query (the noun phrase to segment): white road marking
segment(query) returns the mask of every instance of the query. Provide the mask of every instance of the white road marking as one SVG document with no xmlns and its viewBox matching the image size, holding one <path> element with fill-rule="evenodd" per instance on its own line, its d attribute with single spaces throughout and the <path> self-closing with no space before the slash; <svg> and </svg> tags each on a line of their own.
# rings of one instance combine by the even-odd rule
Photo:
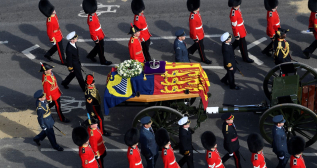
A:
<svg viewBox="0 0 317 168">
<path fill-rule="evenodd" d="M 248 50 L 267 40 L 267 39 L 266 37 L 262 37 L 262 38 L 251 43 L 247 45 L 247 48 Z M 260 60 L 256 57 L 248 52 L 249 57 L 255 61 L 253 62 L 259 65 L 263 65 L 264 63 L 264 62 Z M 241 53 L 240 50 L 237 52 Z"/>
<path fill-rule="evenodd" d="M 41 47 L 37 44 L 29 48 L 22 51 L 22 53 L 30 59 L 33 60 L 31 59 L 35 59 L 35 56 L 32 54 L 30 52 L 35 49 Z"/>
<path fill-rule="evenodd" d="M 124 152 L 126 153 L 128 149 L 106 149 L 107 152 Z M 41 148 L 41 151 L 44 152 L 51 152 L 58 151 L 52 148 Z M 74 151 L 78 152 L 79 148 L 64 148 L 64 151 Z M 199 153 L 204 154 L 205 154 L 205 150 L 197 150 Z M 179 153 L 179 151 L 178 150 L 174 150 L 174 153 Z M 197 153 L 195 150 L 194 153 Z"/>
<path fill-rule="evenodd" d="M 96 12 L 97 16 L 99 16 L 104 13 L 116 13 L 117 10 L 112 8 L 120 8 L 120 5 L 104 5 L 101 3 L 97 3 L 97 6 L 98 10 Z M 85 10 L 81 10 L 79 14 L 77 15 L 80 17 L 87 17 L 87 14 L 83 11 Z M 101 9 L 103 8 L 107 8 L 105 10 Z M 80 6 L 82 6 L 81 4 Z"/>
<path fill-rule="evenodd" d="M 9 42 L 7 41 L 0 41 L 0 44 L 7 44 Z"/>
<path fill-rule="evenodd" d="M 307 32 L 307 30 L 304 30 L 300 32 L 303 34 L 313 34 L 313 32 Z"/>
<path fill-rule="evenodd" d="M 60 100 L 63 112 L 64 113 L 68 113 L 75 109 L 81 109 L 86 110 L 86 107 L 85 100 L 77 100 L 73 97 L 67 96 L 61 96 L 61 99 Z M 57 114 L 57 112 L 52 112 L 53 114 Z M 51 109 L 55 109 L 55 106 L 51 108 Z"/>
</svg>

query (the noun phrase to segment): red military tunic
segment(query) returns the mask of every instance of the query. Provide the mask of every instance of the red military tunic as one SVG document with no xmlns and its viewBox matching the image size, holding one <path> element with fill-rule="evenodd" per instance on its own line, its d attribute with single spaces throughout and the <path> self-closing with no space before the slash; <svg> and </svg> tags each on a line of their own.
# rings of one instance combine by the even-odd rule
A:
<svg viewBox="0 0 317 168">
<path fill-rule="evenodd" d="M 79 155 L 81 159 L 82 163 L 82 167 L 85 168 L 97 168 L 99 167 L 97 162 L 95 158 L 95 156 L 91 147 L 89 145 L 86 147 L 83 146 L 79 147 Z"/>
<path fill-rule="evenodd" d="M 225 168 L 222 162 L 222 160 L 217 149 L 213 150 L 215 151 L 207 150 L 206 155 L 206 160 L 209 168 Z"/>
<path fill-rule="evenodd" d="M 95 156 L 99 156 L 103 154 L 106 150 L 106 148 L 103 142 L 102 134 L 101 133 L 99 129 L 94 129 L 88 128 L 87 130 L 89 134 L 89 142 L 93 151 L 95 155 Z"/>
<path fill-rule="evenodd" d="M 89 15 L 88 14 L 87 20 L 87 24 L 88 24 L 91 37 L 92 40 L 96 42 L 96 41 L 104 39 L 105 36 L 103 31 L 102 30 L 101 25 L 99 21 L 99 19 L 97 15 L 97 14 L 93 13 L 95 14 Z"/>
<path fill-rule="evenodd" d="M 164 166 L 164 168 L 180 168 L 180 167 L 176 161 L 176 160 L 173 149 L 171 146 L 170 144 L 168 149 L 164 148 L 162 148 L 162 155 L 161 155 L 163 160 Z"/>
<path fill-rule="evenodd" d="M 290 168 L 306 168 L 304 160 L 302 156 L 302 155 L 298 158 L 296 158 L 296 157 L 292 155 L 290 159 Z"/>
<path fill-rule="evenodd" d="M 280 21 L 279 16 L 277 10 L 273 11 L 275 12 L 271 11 L 267 11 L 267 28 L 266 32 L 269 37 L 272 38 L 273 38 L 273 35 L 274 37 L 276 31 L 277 31 L 279 27 L 280 29 Z"/>
<path fill-rule="evenodd" d="M 129 42 L 128 46 L 130 55 L 130 59 L 137 60 L 140 62 L 144 62 L 145 58 L 143 53 L 141 43 L 139 38 L 137 37 L 132 36 L 129 41 Z"/>
<path fill-rule="evenodd" d="M 247 34 L 247 32 L 244 25 L 244 22 L 240 8 L 236 10 L 237 9 L 232 8 L 230 14 L 230 18 L 232 26 L 232 29 L 234 37 L 244 38 Z"/>
<path fill-rule="evenodd" d="M 309 20 L 309 30 L 310 28 L 314 29 L 314 32 L 313 33 L 316 40 L 317 40 L 317 13 L 315 12 L 311 12 L 311 14 Z"/>
<path fill-rule="evenodd" d="M 191 39 L 196 40 L 196 39 L 200 40 L 204 38 L 204 32 L 203 25 L 200 13 L 199 12 L 199 11 L 195 13 L 191 12 L 190 15 L 189 20 L 190 36 Z"/>
<path fill-rule="evenodd" d="M 129 163 L 129 168 L 143 168 L 142 160 L 141 158 L 140 151 L 136 145 L 136 148 L 128 147 L 127 156 Z"/>
<path fill-rule="evenodd" d="M 252 163 L 254 167 L 252 168 L 267 168 L 266 165 L 265 158 L 263 153 L 262 150 L 259 154 L 257 153 L 252 153 L 251 160 Z"/>
<path fill-rule="evenodd" d="M 141 29 L 139 38 L 140 38 L 141 41 L 146 41 L 152 36 L 149 31 L 148 29 L 148 25 L 147 24 L 146 19 L 143 13 L 139 15 L 135 15 L 134 18 L 134 25 L 138 27 L 140 29 Z"/>
<path fill-rule="evenodd" d="M 46 94 L 46 98 L 48 102 L 57 100 L 61 96 L 61 92 L 58 86 L 57 81 L 54 74 L 53 73 L 49 74 L 44 74 L 43 72 L 42 78 L 42 82 L 44 93 Z"/>
<path fill-rule="evenodd" d="M 47 28 L 47 34 L 49 38 L 50 41 L 56 43 L 60 42 L 61 41 L 63 37 L 59 26 L 57 15 L 56 14 L 49 17 L 48 17 L 46 22 Z"/>
</svg>

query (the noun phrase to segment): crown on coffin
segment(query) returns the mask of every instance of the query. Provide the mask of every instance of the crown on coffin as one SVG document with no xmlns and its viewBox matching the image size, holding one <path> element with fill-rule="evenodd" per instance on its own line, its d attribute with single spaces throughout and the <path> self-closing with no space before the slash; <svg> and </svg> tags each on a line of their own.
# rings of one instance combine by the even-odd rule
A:
<svg viewBox="0 0 317 168">
<path fill-rule="evenodd" d="M 151 61 L 149 61 L 150 68 L 153 69 L 158 69 L 160 66 L 160 61 L 158 61 L 154 59 Z"/>
</svg>

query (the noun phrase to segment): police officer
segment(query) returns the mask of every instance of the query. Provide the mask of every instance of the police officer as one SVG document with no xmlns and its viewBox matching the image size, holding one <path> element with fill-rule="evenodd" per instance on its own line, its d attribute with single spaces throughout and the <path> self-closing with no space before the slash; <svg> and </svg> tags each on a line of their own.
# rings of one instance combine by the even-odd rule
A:
<svg viewBox="0 0 317 168">
<path fill-rule="evenodd" d="M 104 38 L 105 36 L 103 31 L 98 17 L 96 13 L 95 13 L 97 10 L 97 1 L 95 0 L 84 0 L 82 4 L 83 9 L 86 14 L 88 14 L 87 19 L 87 23 L 89 27 L 90 34 L 92 39 L 95 43 L 95 45 L 94 47 L 87 56 L 87 58 L 89 58 L 94 62 L 96 62 L 96 59 L 93 57 L 96 57 L 97 53 L 99 56 L 100 64 L 103 65 L 108 65 L 112 64 L 112 62 L 105 59 L 104 52 Z"/>
<path fill-rule="evenodd" d="M 86 77 L 85 83 L 87 84 L 85 93 L 86 103 L 86 109 L 90 114 L 91 116 L 95 116 L 97 117 L 99 121 L 98 125 L 102 134 L 102 135 L 109 136 L 112 134 L 104 129 L 104 115 L 102 111 L 101 110 L 101 100 L 99 92 L 96 87 L 95 84 L 94 76 L 90 74 L 89 73 Z"/>
<path fill-rule="evenodd" d="M 140 151 L 137 145 L 138 145 L 139 140 L 140 136 L 139 131 L 135 128 L 131 128 L 125 133 L 124 140 L 126 145 L 128 146 L 127 155 L 129 163 L 129 168 L 143 168 L 142 160 L 141 156 Z"/>
<path fill-rule="evenodd" d="M 262 52 L 262 54 L 266 54 L 267 56 L 271 57 L 272 54 L 269 52 L 273 50 L 273 42 L 275 34 L 275 33 L 280 27 L 280 19 L 277 10 L 278 4 L 278 0 L 264 0 L 264 4 L 265 8 L 267 11 L 267 26 L 266 33 L 272 41 L 270 43 Z"/>
<path fill-rule="evenodd" d="M 235 161 L 235 164 L 236 168 L 241 168 L 240 157 L 239 147 L 240 148 L 238 137 L 236 130 L 236 127 L 233 122 L 234 118 L 234 116 L 230 113 L 226 113 L 221 116 L 222 121 L 223 119 L 224 121 L 222 127 L 222 131 L 224 138 L 224 142 L 223 144 L 226 151 L 227 149 L 228 153 L 222 158 L 222 162 L 224 163 L 231 157 L 233 157 Z"/>
<path fill-rule="evenodd" d="M 139 38 L 141 41 L 142 48 L 144 56 L 146 61 L 151 61 L 151 57 L 149 51 L 149 47 L 151 42 L 150 39 L 151 35 L 148 29 L 148 25 L 146 21 L 146 19 L 144 15 L 145 6 L 143 0 L 132 0 L 131 5 L 132 12 L 134 13 L 134 25 L 138 27 L 140 29 L 140 33 Z"/>
<path fill-rule="evenodd" d="M 272 118 L 275 125 L 272 128 L 272 133 L 273 143 L 272 141 L 273 152 L 276 154 L 279 161 L 277 168 L 285 168 L 290 156 L 288 152 L 287 145 L 287 138 L 284 127 L 285 120 L 283 116 L 284 115 L 278 115 Z"/>
<path fill-rule="evenodd" d="M 303 158 L 302 153 L 304 151 L 306 143 L 304 139 L 302 137 L 296 136 L 294 137 L 292 137 L 288 143 L 288 150 L 291 155 L 290 164 L 290 168 L 306 168 L 305 162 Z"/>
<path fill-rule="evenodd" d="M 308 8 L 310 9 L 311 13 L 309 20 L 308 32 L 313 32 L 315 39 L 310 46 L 306 48 L 303 52 L 307 59 L 311 58 L 310 57 L 309 55 L 313 53 L 317 47 L 317 1 L 313 0 L 309 0 L 308 3 Z"/>
<path fill-rule="evenodd" d="M 251 59 L 250 59 L 248 55 L 246 40 L 245 38 L 247 34 L 246 28 L 245 30 L 244 22 L 240 8 L 241 2 L 243 0 L 229 0 L 228 2 L 228 6 L 231 7 L 230 18 L 231 21 L 233 34 L 235 38 L 235 40 L 233 44 L 233 49 L 236 49 L 239 45 L 239 47 L 243 60 L 244 61 L 248 63 L 252 63 L 255 61 Z"/>
<path fill-rule="evenodd" d="M 42 83 L 44 92 L 46 95 L 46 99 L 49 103 L 49 108 L 51 108 L 54 106 L 55 106 L 60 120 L 61 121 L 65 123 L 69 123 L 70 122 L 63 114 L 61 108 L 60 97 L 62 93 L 59 88 L 56 78 L 51 69 L 55 67 L 45 63 L 42 64 L 41 62 L 41 67 L 40 72 L 43 72 L 42 77 Z"/>
<path fill-rule="evenodd" d="M 157 159 L 159 155 L 158 150 L 158 145 L 156 144 L 154 131 L 153 130 L 151 126 L 152 124 L 151 117 L 147 116 L 145 117 L 143 117 L 140 121 L 142 125 L 142 126 L 140 129 L 140 140 L 139 140 L 141 147 L 141 151 L 142 155 L 146 158 L 147 164 L 147 168 L 154 168 L 156 164 Z"/>
<path fill-rule="evenodd" d="M 194 168 L 193 158 L 193 154 L 192 137 L 192 131 L 190 128 L 190 121 L 186 115 L 185 117 L 184 117 L 178 121 L 179 129 L 179 151 L 182 156 L 183 154 L 183 158 L 182 159 L 178 161 L 178 164 L 182 167 L 186 162 L 188 168 Z"/>
<path fill-rule="evenodd" d="M 137 26 L 133 25 L 132 26 L 130 29 L 130 31 L 131 32 L 127 33 L 132 35 L 129 41 L 128 46 L 130 55 L 130 59 L 136 60 L 142 63 L 146 60 L 145 59 L 142 47 L 140 40 L 140 31 L 141 31 Z"/>
<path fill-rule="evenodd" d="M 175 62 L 190 62 L 189 60 L 188 51 L 186 47 L 185 38 L 186 34 L 184 30 L 182 28 L 175 33 L 176 38 L 177 37 L 174 42 L 175 59 Z"/>
<path fill-rule="evenodd" d="M 274 54 L 274 59 L 275 65 L 277 65 L 286 62 L 291 62 L 291 58 L 290 54 L 289 43 L 285 40 L 286 36 L 286 34 L 289 30 L 284 29 L 280 28 L 279 29 L 276 33 L 277 38 L 274 42 L 273 52 Z"/>
<path fill-rule="evenodd" d="M 225 168 L 222 162 L 221 158 L 217 149 L 216 138 L 216 136 L 210 131 L 206 131 L 202 134 L 201 138 L 201 142 L 203 146 L 206 150 L 206 159 L 208 167 L 209 168 Z"/>
<path fill-rule="evenodd" d="M 75 31 L 73 31 L 67 35 L 67 40 L 71 41 L 69 43 L 68 42 L 66 47 L 67 65 L 68 69 L 70 73 L 69 74 L 61 84 L 63 85 L 65 89 L 69 89 L 68 84 L 72 81 L 74 77 L 76 77 L 81 88 L 84 93 L 85 91 L 85 83 L 82 75 L 81 68 L 81 64 L 79 59 L 79 55 L 78 48 L 76 44 L 78 37 L 78 36 Z"/>
<path fill-rule="evenodd" d="M 204 50 L 204 41 L 203 43 L 204 38 L 204 34 L 203 25 L 200 13 L 199 14 L 200 0 L 187 0 L 187 5 L 188 11 L 190 11 L 189 21 L 190 37 L 194 42 L 194 44 L 190 47 L 188 49 L 189 54 L 192 54 L 198 49 L 201 60 L 201 62 L 203 62 L 207 64 L 211 64 L 213 62 L 206 58 Z"/>
<path fill-rule="evenodd" d="M 254 168 L 267 168 L 266 165 L 265 158 L 263 153 L 263 149 L 264 145 L 262 137 L 258 134 L 256 133 L 252 133 L 248 135 L 247 142 L 249 150 L 252 154 L 251 159 L 252 165 L 253 163 Z"/>
<path fill-rule="evenodd" d="M 220 39 L 222 42 L 222 47 L 223 61 L 224 67 L 227 71 L 226 75 L 221 79 L 221 82 L 227 85 L 229 84 L 231 90 L 232 89 L 238 90 L 241 88 L 235 84 L 234 74 L 236 70 L 236 64 L 234 52 L 233 48 L 231 44 L 231 40 L 232 36 L 227 32 L 220 37 Z"/>
<path fill-rule="evenodd" d="M 79 146 L 79 155 L 81 159 L 82 165 L 83 168 L 99 168 L 99 166 L 96 159 L 93 151 L 90 145 L 89 144 L 89 135 L 87 131 L 84 127 L 80 126 L 73 129 L 72 134 L 72 139 L 75 144 Z"/>
<path fill-rule="evenodd" d="M 47 29 L 47 34 L 49 38 L 50 42 L 54 45 L 51 48 L 44 56 L 46 58 L 50 61 L 52 61 L 51 55 L 52 56 L 57 50 L 61 61 L 62 66 L 63 65 L 66 65 L 62 40 L 63 38 L 59 25 L 58 20 L 56 13 L 55 8 L 48 0 L 40 0 L 39 5 L 38 4 L 39 9 L 42 13 L 44 15 L 47 17 L 46 23 Z"/>
<path fill-rule="evenodd" d="M 47 135 L 52 147 L 58 151 L 63 151 L 64 149 L 57 144 L 53 128 L 55 122 L 51 115 L 51 112 L 47 102 L 46 99 L 45 92 L 44 94 L 43 90 L 39 90 L 34 93 L 34 97 L 36 100 L 36 111 L 38 116 L 38 120 L 39 124 L 42 129 L 42 131 L 38 135 L 33 138 L 33 140 L 39 147 L 40 145 L 40 141 L 43 141 Z"/>
<path fill-rule="evenodd" d="M 176 161 L 176 160 L 173 149 L 171 146 L 170 139 L 168 133 L 165 128 L 160 128 L 160 129 L 156 131 L 155 136 L 156 142 L 161 149 L 162 147 L 162 153 L 161 155 L 163 160 L 164 168 L 180 168 L 180 167 Z"/>
</svg>

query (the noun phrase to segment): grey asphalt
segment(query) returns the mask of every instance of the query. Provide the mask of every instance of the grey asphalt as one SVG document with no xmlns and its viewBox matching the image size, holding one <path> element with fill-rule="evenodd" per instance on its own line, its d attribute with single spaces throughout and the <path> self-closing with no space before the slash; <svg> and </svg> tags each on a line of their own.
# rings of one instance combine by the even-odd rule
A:
<svg viewBox="0 0 317 168">
<path fill-rule="evenodd" d="M 33 93 L 42 87 L 41 82 L 40 66 L 39 62 L 46 62 L 43 56 L 51 46 L 46 33 L 45 18 L 38 9 L 38 0 L 29 0 L 21 2 L 20 0 L 1 0 L 0 5 L 0 41 L 9 41 L 9 44 L 0 44 L 0 112 L 16 112 L 27 109 L 34 109 Z M 239 91 L 231 90 L 219 81 L 225 74 L 225 70 L 215 70 L 205 69 L 211 83 L 210 90 L 212 96 L 209 100 L 209 106 L 222 106 L 222 103 L 241 104 L 256 104 L 266 99 L 262 87 L 262 81 L 267 73 L 274 65 L 273 59 L 261 54 L 261 51 L 270 41 L 266 41 L 252 48 L 249 52 L 265 63 L 261 65 L 244 63 L 237 51 L 239 67 L 246 77 L 236 74 L 236 83 L 243 88 Z M 41 147 L 34 146 L 31 135 L 29 138 L 0 139 L 0 167 L 80 167 L 80 158 L 76 152 L 41 152 L 39 148 L 50 148 L 50 144 L 47 139 L 43 141 Z M 189 31 L 188 24 L 189 13 L 186 7 L 186 0 L 163 0 L 149 1 L 145 1 L 146 8 L 145 13 L 151 34 L 155 37 L 162 36 L 173 36 L 176 30 L 183 28 L 188 35 Z M 307 30 L 309 14 L 296 13 L 298 6 L 289 5 L 296 0 L 281 1 L 278 10 L 281 20 L 281 27 L 291 29 L 286 38 L 290 42 L 291 54 L 294 59 L 316 68 L 316 54 L 309 60 L 303 58 L 302 50 L 314 40 L 314 36 L 307 34 L 301 34 L 301 30 Z M 104 5 L 119 5 L 119 8 L 113 7 L 116 13 L 104 13 L 99 16 L 100 21 L 107 38 L 128 38 L 129 24 L 134 21 L 130 6 L 130 1 L 120 0 L 98 0 Z M 79 17 L 81 0 L 50 0 L 55 6 L 60 25 L 64 38 L 70 31 L 76 31 L 80 39 L 90 39 L 87 23 L 87 18 Z M 124 132 L 131 127 L 132 119 L 143 107 L 115 107 L 110 110 L 110 115 L 105 117 L 107 130 L 113 133 L 113 136 L 105 138 L 106 146 L 110 149 L 126 149 L 123 139 Z M 225 0 L 201 0 L 201 15 L 203 20 L 205 33 L 209 35 L 216 34 L 221 34 L 227 31 L 232 33 L 229 18 L 230 9 Z M 266 28 L 266 11 L 263 5 L 263 1 L 244 0 L 241 9 L 248 34 L 246 38 L 248 44 L 263 37 L 267 37 L 265 32 Z M 242 161 L 243 167 L 252 167 L 250 160 L 251 155 L 247 148 L 246 140 L 249 133 L 254 132 L 259 132 L 258 125 L 260 116 L 252 113 L 241 113 L 236 115 L 235 120 L 240 140 L 241 152 L 247 161 Z M 57 142 L 66 148 L 76 148 L 71 139 L 71 132 L 85 117 L 86 112 L 82 109 L 78 108 L 64 115 L 71 120 L 71 124 L 64 124 L 57 121 L 56 125 L 68 135 L 64 136 L 57 132 Z M 226 153 L 222 146 L 221 122 L 220 115 L 209 115 L 207 121 L 203 123 L 193 136 L 193 143 L 196 148 L 202 150 L 203 148 L 200 142 L 200 136 L 204 131 L 211 130 L 216 134 L 221 157 Z M 129 59 L 128 41 L 116 41 L 112 42 L 105 42 L 105 54 L 107 59 L 117 64 L 124 60 Z M 172 44 L 173 40 L 163 40 L 152 40 L 150 51 L 152 57 L 159 60 L 174 61 Z M 205 39 L 206 56 L 213 61 L 212 66 L 222 66 L 221 43 L 218 37 Z M 105 88 L 106 76 L 111 68 L 104 66 L 102 67 L 82 67 L 87 73 L 95 72 L 96 85 L 102 95 Z M 105 160 L 106 167 L 129 167 L 125 152 L 109 152 Z M 69 96 L 79 100 L 84 100 L 84 96 L 75 79 L 68 90 L 61 88 L 64 96 Z M 67 69 L 59 64 L 59 59 L 57 53 L 53 57 L 54 72 L 59 83 L 68 75 Z M 91 50 L 94 44 L 90 42 L 79 43 L 81 63 L 92 63 L 86 57 L 87 53 Z M 267 143 L 264 151 L 268 168 L 273 167 L 278 163 L 276 157 L 272 152 L 270 147 Z M 205 154 L 194 154 L 195 167 L 206 167 Z M 20 52 L 36 44 L 41 47 L 30 52 L 37 57 L 32 61 Z M 305 157 L 307 168 L 317 167 L 316 157 Z M 317 148 L 316 143 L 305 150 L 305 153 L 315 153 Z M 225 166 L 229 168 L 234 167 L 233 159 L 226 162 Z M 197 51 L 192 58 L 192 62 L 200 62 Z M 163 167 L 161 157 L 159 159 L 157 167 Z M 185 40 L 190 45 L 194 42 L 190 39 Z M 58 119 L 57 115 L 53 115 L 56 121 Z M 181 155 L 176 154 L 178 161 Z M 66 39 L 63 45 L 66 46 Z"/>
</svg>

